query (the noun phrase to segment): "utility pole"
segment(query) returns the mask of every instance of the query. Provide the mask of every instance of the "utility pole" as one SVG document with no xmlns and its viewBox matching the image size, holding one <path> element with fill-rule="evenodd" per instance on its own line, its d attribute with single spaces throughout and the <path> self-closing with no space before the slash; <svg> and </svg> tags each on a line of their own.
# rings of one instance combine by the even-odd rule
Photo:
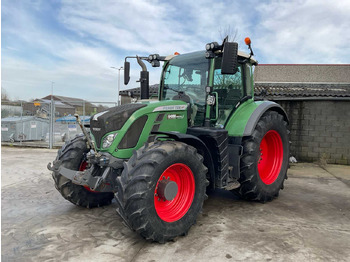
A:
<svg viewBox="0 0 350 262">
<path fill-rule="evenodd" d="M 53 148 L 54 134 L 54 108 L 53 91 L 53 87 L 54 83 L 52 80 L 51 85 L 51 95 L 50 118 L 49 136 L 49 148 L 51 149 Z"/>
<path fill-rule="evenodd" d="M 22 141 L 24 137 L 24 130 L 23 115 L 23 102 L 21 99 L 21 117 L 22 129 L 22 133 L 20 137 L 20 145 L 22 145 Z"/>
<path fill-rule="evenodd" d="M 114 67 L 110 67 L 113 69 L 118 70 L 118 83 L 117 98 L 117 105 L 120 105 L 119 100 L 120 84 L 120 71 L 125 69 L 122 67 L 118 68 Z"/>
</svg>

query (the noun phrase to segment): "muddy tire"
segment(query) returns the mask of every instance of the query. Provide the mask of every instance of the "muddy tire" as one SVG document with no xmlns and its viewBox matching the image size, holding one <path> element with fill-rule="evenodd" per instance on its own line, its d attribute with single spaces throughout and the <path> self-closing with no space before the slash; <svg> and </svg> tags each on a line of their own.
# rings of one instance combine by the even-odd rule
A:
<svg viewBox="0 0 350 262">
<path fill-rule="evenodd" d="M 206 188 L 209 183 L 206 178 L 207 169 L 203 164 L 203 158 L 193 147 L 183 143 L 174 141 L 158 141 L 158 142 L 147 144 L 135 152 L 128 162 L 124 164 L 124 169 L 121 176 L 117 178 L 118 190 L 115 196 L 117 201 L 118 207 L 117 211 L 131 229 L 137 232 L 146 239 L 156 241 L 162 243 L 173 239 L 178 236 L 186 235 L 191 226 L 195 224 L 197 216 L 202 210 L 203 202 L 206 198 Z"/>
<path fill-rule="evenodd" d="M 55 184 L 56 189 L 60 192 L 63 197 L 72 203 L 76 205 L 88 208 L 98 207 L 110 204 L 114 196 L 114 193 L 106 193 L 92 192 L 82 186 L 74 184 L 68 179 L 61 175 L 57 173 L 53 172 L 52 174 Z M 82 136 L 78 136 L 73 139 L 67 143 L 58 151 L 58 155 L 56 159 L 62 161 L 61 165 L 67 168 L 74 170 L 83 170 L 84 162 L 86 153 L 89 151 L 86 144 L 86 139 Z"/>
<path fill-rule="evenodd" d="M 279 195 L 279 190 L 284 188 L 284 181 L 287 177 L 288 162 L 289 156 L 289 131 L 287 128 L 287 124 L 282 115 L 274 111 L 267 111 L 258 122 L 251 136 L 247 137 L 242 140 L 243 152 L 240 163 L 241 169 L 239 182 L 241 183 L 241 187 L 235 190 L 243 197 L 248 200 L 254 200 L 262 202 L 270 201 Z"/>
</svg>

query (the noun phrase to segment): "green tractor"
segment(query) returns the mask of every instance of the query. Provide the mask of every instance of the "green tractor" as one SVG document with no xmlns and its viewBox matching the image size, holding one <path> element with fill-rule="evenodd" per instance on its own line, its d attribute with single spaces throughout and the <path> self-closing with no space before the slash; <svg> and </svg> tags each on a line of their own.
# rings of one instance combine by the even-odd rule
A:
<svg viewBox="0 0 350 262">
<path fill-rule="evenodd" d="M 134 103 L 117 106 L 92 116 L 90 123 L 90 135 L 81 124 L 84 135 L 78 136 L 64 145 L 59 151 L 53 166 L 49 163 L 48 168 L 52 171 L 56 187 L 63 197 L 76 205 L 90 208 L 110 204 L 115 197 L 118 213 L 129 227 L 147 239 L 163 243 L 185 234 L 195 222 L 207 197 L 206 192 L 207 188 L 229 190 L 239 194 L 243 199 L 265 202 L 277 197 L 287 175 L 289 155 L 289 143 L 288 118 L 285 112 L 278 104 L 268 101 L 256 101 L 254 97 L 253 68 L 257 63 L 253 56 L 249 38 L 245 39 L 251 54 L 239 52 L 237 42 L 229 42 L 226 37 L 221 45 L 216 42 L 206 44 L 206 50 L 181 55 L 161 56 L 156 54 L 145 57 L 126 57 L 124 67 L 124 82 L 128 85 L 130 66 L 128 59 L 136 58 L 142 69 L 140 73 L 141 100 Z M 157 67 L 164 61 L 159 90 L 159 101 L 149 100 L 149 73 L 143 60 Z"/>
</svg>

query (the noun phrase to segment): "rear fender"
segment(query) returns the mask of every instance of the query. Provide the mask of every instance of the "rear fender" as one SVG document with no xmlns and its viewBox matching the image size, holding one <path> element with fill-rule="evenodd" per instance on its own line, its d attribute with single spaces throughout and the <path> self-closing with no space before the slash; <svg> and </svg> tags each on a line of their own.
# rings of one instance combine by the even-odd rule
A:
<svg viewBox="0 0 350 262">
<path fill-rule="evenodd" d="M 283 116 L 285 121 L 289 124 L 289 120 L 287 114 L 283 108 L 278 104 L 274 102 L 269 101 L 265 101 L 257 107 L 251 115 L 245 127 L 244 131 L 243 136 L 250 136 L 253 132 L 258 122 L 263 114 L 267 111 L 276 111 Z"/>
<path fill-rule="evenodd" d="M 288 117 L 286 113 L 282 107 L 278 104 L 274 102 L 270 101 L 256 101 L 248 100 L 238 107 L 229 119 L 225 125 L 225 128 L 228 132 L 229 136 L 238 137 L 250 136 L 254 130 L 258 121 L 265 112 L 269 110 L 276 111 L 282 115 L 287 123 L 289 123 Z"/>
</svg>

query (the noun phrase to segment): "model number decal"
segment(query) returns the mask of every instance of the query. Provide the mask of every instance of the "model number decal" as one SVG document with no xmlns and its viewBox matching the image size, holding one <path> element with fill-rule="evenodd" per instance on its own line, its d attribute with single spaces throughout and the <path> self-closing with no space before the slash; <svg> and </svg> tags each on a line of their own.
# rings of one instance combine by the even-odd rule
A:
<svg viewBox="0 0 350 262">
<path fill-rule="evenodd" d="M 168 114 L 167 117 L 168 120 L 175 119 L 183 119 L 184 117 L 184 115 L 170 114 Z"/>
<path fill-rule="evenodd" d="M 166 111 L 178 111 L 185 110 L 187 109 L 187 105 L 170 105 L 168 106 L 161 106 L 154 109 L 153 112 Z"/>
</svg>

